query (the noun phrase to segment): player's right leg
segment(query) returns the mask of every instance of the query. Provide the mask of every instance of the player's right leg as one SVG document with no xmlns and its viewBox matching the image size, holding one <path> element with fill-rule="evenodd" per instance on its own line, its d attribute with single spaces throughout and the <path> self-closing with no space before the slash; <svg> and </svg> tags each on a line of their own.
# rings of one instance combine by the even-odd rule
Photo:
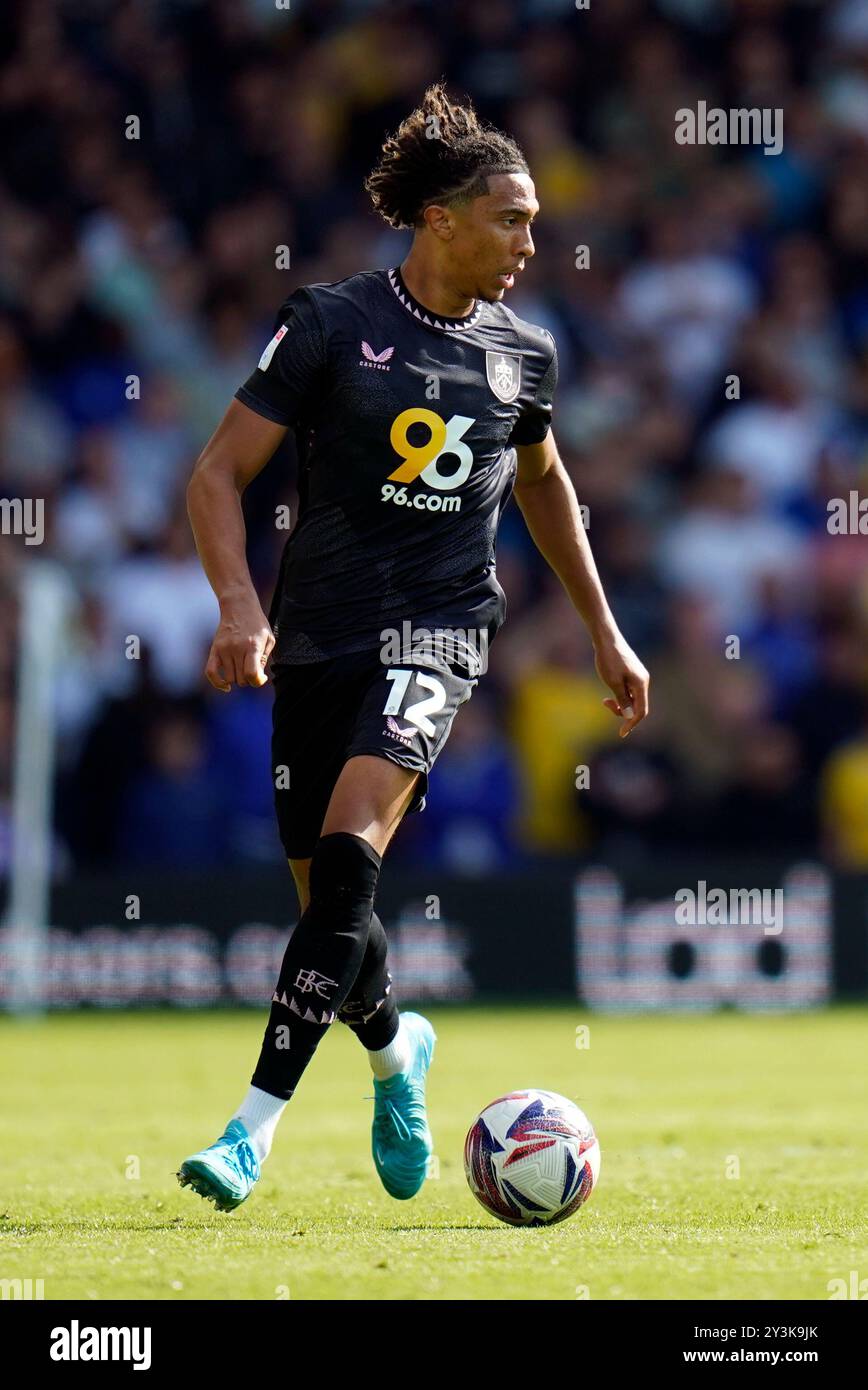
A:
<svg viewBox="0 0 868 1390">
<path fill-rule="evenodd" d="M 178 1179 L 226 1211 L 240 1204 L 254 1187 L 280 1116 L 319 1043 L 356 981 L 367 943 L 381 853 L 411 799 L 415 772 L 379 758 L 364 759 L 372 765 L 360 782 L 359 822 L 364 834 L 325 823 L 324 813 L 336 781 L 334 762 L 345 757 L 346 739 L 341 737 L 340 717 L 344 709 L 350 726 L 358 713 L 358 700 L 352 684 L 353 665 L 344 664 L 330 688 L 328 671 L 294 672 L 285 698 L 275 700 L 275 772 L 288 766 L 293 795 L 278 813 L 283 842 L 289 858 L 306 858 L 305 848 L 311 843 L 308 904 L 287 945 L 258 1062 L 246 1097 L 217 1142 L 184 1161 Z M 290 724 L 292 733 L 283 739 L 279 732 Z"/>
<path fill-rule="evenodd" d="M 351 732 L 361 692 L 354 688 L 353 663 L 343 663 L 339 672 L 331 661 L 274 670 L 274 690 L 272 756 L 276 808 L 280 836 L 289 859 L 306 862 L 305 889 L 307 894 L 310 867 L 331 792 L 343 764 L 345 744 Z M 185 1159 L 178 1172 L 178 1179 L 223 1210 L 231 1210 L 247 1198 L 256 1182 L 288 1098 L 281 1088 L 262 1086 L 253 1081 L 217 1142 Z M 359 948 L 363 951 L 367 933 L 359 931 Z M 321 877 L 328 881 L 329 865 L 323 864 Z M 376 863 L 364 867 L 376 870 Z"/>
<path fill-rule="evenodd" d="M 356 979 L 366 947 L 381 856 L 374 847 L 359 835 L 338 831 L 320 836 L 310 866 L 310 900 L 286 946 L 258 1059 L 246 1097 L 217 1142 L 186 1159 L 178 1172 L 179 1182 L 228 1211 L 246 1199 L 258 1179 L 278 1121 L 322 1039 Z M 392 799 L 405 791 L 413 776 L 406 769 L 388 766 Z"/>
</svg>

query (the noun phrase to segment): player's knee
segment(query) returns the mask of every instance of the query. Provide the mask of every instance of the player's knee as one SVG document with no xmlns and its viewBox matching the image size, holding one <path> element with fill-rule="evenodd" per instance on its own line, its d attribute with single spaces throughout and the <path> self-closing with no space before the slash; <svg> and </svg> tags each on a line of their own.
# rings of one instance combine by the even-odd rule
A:
<svg viewBox="0 0 868 1390">
<path fill-rule="evenodd" d="M 372 905 L 381 866 L 381 858 L 367 842 L 359 836 L 344 832 L 336 832 L 322 836 L 316 844 L 310 866 L 309 883 L 311 904 L 326 909 L 352 912 L 354 908 Z"/>
</svg>

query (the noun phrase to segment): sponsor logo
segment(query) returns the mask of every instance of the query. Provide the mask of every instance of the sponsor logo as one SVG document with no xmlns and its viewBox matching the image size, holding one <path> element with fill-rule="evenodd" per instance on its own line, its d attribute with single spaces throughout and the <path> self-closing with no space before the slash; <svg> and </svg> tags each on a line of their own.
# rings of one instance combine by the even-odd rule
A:
<svg viewBox="0 0 868 1390">
<path fill-rule="evenodd" d="M 473 464 L 473 452 L 463 437 L 475 422 L 473 418 L 454 414 L 448 421 L 435 412 L 423 407 L 413 407 L 402 412 L 394 419 L 390 432 L 390 443 L 403 462 L 389 473 L 387 482 L 381 486 L 381 501 L 408 508 L 408 516 L 414 511 L 460 511 L 461 498 L 439 495 L 445 492 L 455 492 L 468 480 Z M 407 485 L 420 479 L 435 491 L 408 494 Z M 428 438 L 421 441 L 416 437 L 418 426 L 428 431 Z M 444 469 L 440 468 L 440 459 L 447 459 Z"/>
<path fill-rule="evenodd" d="M 519 393 L 521 381 L 521 356 L 486 350 L 486 374 L 489 385 L 498 399 L 505 403 L 513 401 Z"/>
<path fill-rule="evenodd" d="M 461 510 L 461 498 L 428 494 L 423 492 L 408 494 L 405 486 L 397 488 L 391 483 L 386 483 L 381 488 L 381 500 L 397 506 L 404 506 L 408 508 L 407 516 L 412 516 L 414 511 L 451 512 Z"/>
<path fill-rule="evenodd" d="M 286 334 L 288 330 L 287 325 L 283 325 L 277 331 L 265 349 L 259 361 L 258 366 L 261 371 L 266 371 L 270 364 L 275 351 L 282 339 Z"/>
<path fill-rule="evenodd" d="M 363 367 L 389 371 L 391 367 L 387 366 L 395 351 L 394 346 L 388 346 L 379 353 L 375 353 L 368 341 L 362 340 L 361 347 L 363 355 L 358 364 Z"/>
<path fill-rule="evenodd" d="M 412 727 L 401 727 L 391 714 L 386 721 L 386 727 L 383 731 L 384 735 L 388 736 L 407 746 L 411 746 L 413 736 L 416 732 L 416 729 Z"/>
</svg>

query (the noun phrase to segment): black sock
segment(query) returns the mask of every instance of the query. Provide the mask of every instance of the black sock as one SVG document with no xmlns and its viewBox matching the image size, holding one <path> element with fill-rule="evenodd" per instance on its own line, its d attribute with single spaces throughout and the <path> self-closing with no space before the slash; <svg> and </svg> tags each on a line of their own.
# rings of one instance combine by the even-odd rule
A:
<svg viewBox="0 0 868 1390">
<path fill-rule="evenodd" d="M 310 901 L 287 945 L 252 1085 L 288 1101 L 327 1028 L 335 1018 L 359 972 L 365 954 L 381 858 L 362 837 L 340 832 L 319 838 L 310 865 Z"/>
<path fill-rule="evenodd" d="M 392 1042 L 398 1031 L 399 1013 L 396 1000 L 392 991 L 392 978 L 387 967 L 387 938 L 380 919 L 373 913 L 364 957 L 356 979 L 337 1015 L 354 1033 L 367 1050 L 380 1050 Z"/>
</svg>

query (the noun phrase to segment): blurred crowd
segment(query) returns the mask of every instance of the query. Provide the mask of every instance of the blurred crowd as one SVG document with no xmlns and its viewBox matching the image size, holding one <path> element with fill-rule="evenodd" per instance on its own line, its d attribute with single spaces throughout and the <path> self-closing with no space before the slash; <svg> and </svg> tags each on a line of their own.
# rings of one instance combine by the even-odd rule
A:
<svg viewBox="0 0 868 1390">
<path fill-rule="evenodd" d="M 394 856 L 478 873 L 543 857 L 593 853 L 641 858 L 679 851 L 820 854 L 842 867 L 868 870 L 868 534 L 831 534 L 828 500 L 868 495 L 868 0 L 591 0 L 377 3 L 367 0 L 178 0 L 174 3 L 34 0 L 4 6 L 0 105 L 0 498 L 45 498 L 45 544 L 3 536 L 0 564 L 0 871 L 7 862 L 19 580 L 26 566 L 51 565 L 64 586 L 69 610 L 57 677 L 58 773 L 55 852 L 58 871 L 134 863 L 184 867 L 281 857 L 272 815 L 269 691 L 217 695 L 201 677 L 217 609 L 193 548 L 182 495 L 196 456 L 270 336 L 275 309 L 294 287 L 401 262 L 410 240 L 376 220 L 361 185 L 382 141 L 439 75 L 523 145 L 540 199 L 535 255 L 508 306 L 556 335 L 561 365 L 554 434 L 588 516 L 589 536 L 620 626 L 652 672 L 652 718 L 623 744 L 603 699 L 587 637 L 510 505 L 498 541 L 498 571 L 510 608 L 482 684 L 460 715 L 432 776 L 428 810 L 401 829 Z M 267 608 L 285 534 L 275 526 L 275 508 L 296 503 L 294 446 L 289 440 L 245 496 L 252 571 Z M 675 143 L 675 110 L 698 105 L 783 109 L 784 150 Z"/>
</svg>

